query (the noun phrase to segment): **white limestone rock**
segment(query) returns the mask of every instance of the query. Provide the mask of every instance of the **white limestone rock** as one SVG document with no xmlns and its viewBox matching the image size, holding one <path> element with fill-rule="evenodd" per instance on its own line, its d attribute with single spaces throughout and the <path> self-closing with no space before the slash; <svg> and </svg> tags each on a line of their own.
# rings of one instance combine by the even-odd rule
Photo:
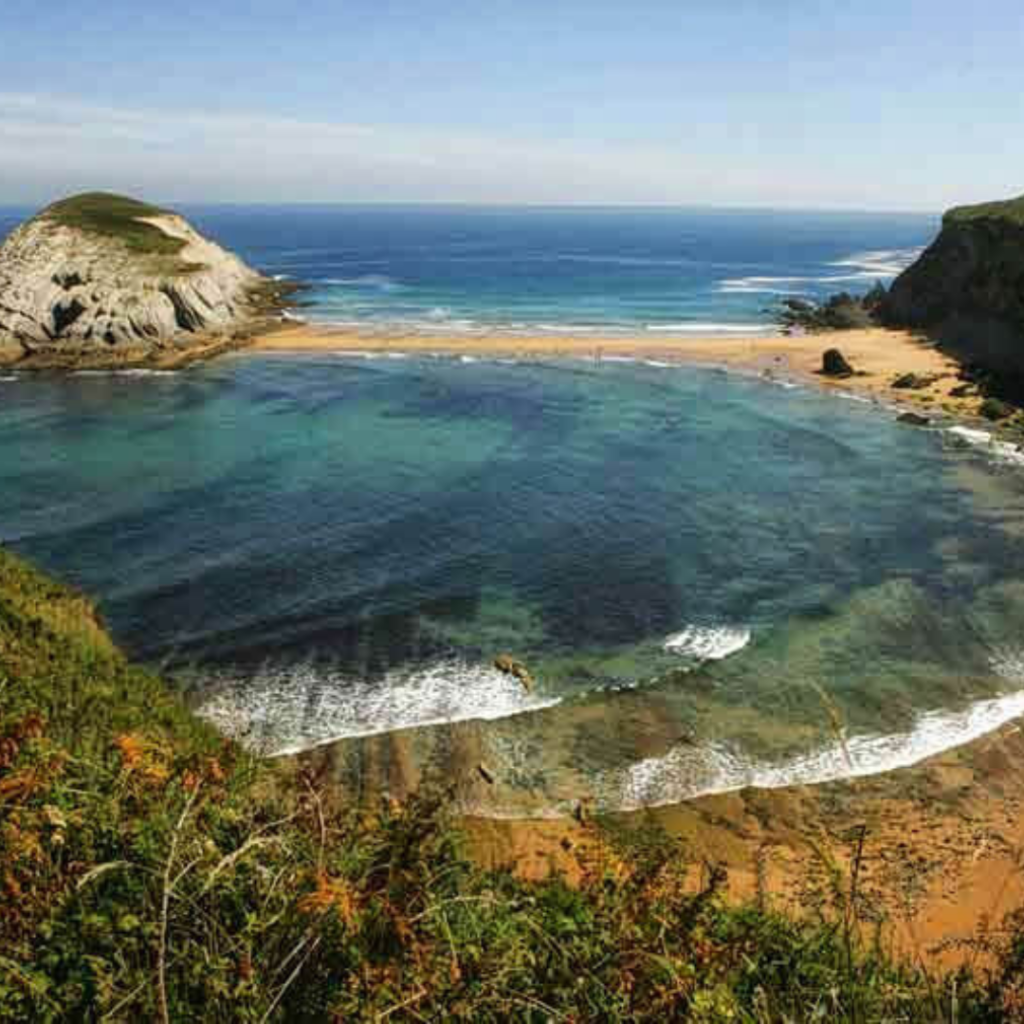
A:
<svg viewBox="0 0 1024 1024">
<path fill-rule="evenodd" d="M 187 348 L 219 334 L 237 331 L 266 310 L 259 302 L 259 290 L 269 282 L 229 252 L 202 236 L 178 215 L 116 196 L 89 194 L 56 203 L 16 229 L 0 247 L 0 364 L 42 354 L 123 359 L 147 356 L 161 349 Z"/>
</svg>

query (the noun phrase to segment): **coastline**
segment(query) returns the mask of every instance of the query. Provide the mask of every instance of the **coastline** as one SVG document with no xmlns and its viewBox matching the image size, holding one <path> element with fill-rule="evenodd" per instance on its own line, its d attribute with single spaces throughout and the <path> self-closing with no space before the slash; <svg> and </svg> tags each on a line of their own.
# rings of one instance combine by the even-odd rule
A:
<svg viewBox="0 0 1024 1024">
<path fill-rule="evenodd" d="M 846 392 L 950 417 L 974 420 L 982 400 L 978 395 L 954 397 L 949 392 L 959 384 L 960 364 L 924 336 L 902 330 L 879 328 L 788 335 L 778 334 L 610 335 L 553 334 L 545 335 L 413 333 L 344 329 L 308 324 L 289 324 L 254 338 L 245 348 L 250 351 L 292 353 L 436 354 L 440 355 L 515 358 L 633 359 L 718 367 L 818 385 L 828 390 Z M 823 350 L 837 346 L 857 372 L 849 378 L 831 378 L 820 374 Z M 937 378 L 927 386 L 911 390 L 892 389 L 892 380 L 907 373 Z"/>
<path fill-rule="evenodd" d="M 780 909 L 794 910 L 805 904 L 808 886 L 826 871 L 826 859 L 848 870 L 853 855 L 848 836 L 863 832 L 863 883 L 874 905 L 886 916 L 883 941 L 926 965 L 948 967 L 985 958 L 984 943 L 998 932 L 1002 915 L 1024 901 L 1024 877 L 1019 868 L 1024 832 L 1016 814 L 1024 801 L 1024 734 L 1017 719 L 911 765 L 864 776 L 770 788 L 751 787 L 613 815 L 610 820 L 631 828 L 650 822 L 680 841 L 696 875 L 702 864 L 719 863 L 729 870 L 728 895 L 738 900 L 756 898 Z M 981 397 L 949 395 L 960 383 L 960 364 L 924 337 L 905 331 L 878 328 L 805 334 L 619 336 L 563 335 L 465 335 L 356 331 L 300 324 L 284 326 L 257 339 L 246 350 L 273 353 L 423 354 L 501 358 L 631 359 L 714 367 L 810 385 L 921 414 L 978 425 Z M 510 867 L 525 878 L 542 878 L 556 870 L 578 879 L 588 859 L 610 855 L 584 818 L 493 818 L 468 815 L 462 819 L 474 859 L 487 868 Z M 823 351 L 836 346 L 858 372 L 839 380 L 820 374 Z M 927 387 L 894 390 L 892 380 L 907 373 L 936 378 Z M 392 793 L 404 791 L 400 771 L 387 780 Z M 325 749 L 297 757 L 321 764 Z M 405 740 L 394 735 L 387 742 L 402 749 Z"/>
</svg>

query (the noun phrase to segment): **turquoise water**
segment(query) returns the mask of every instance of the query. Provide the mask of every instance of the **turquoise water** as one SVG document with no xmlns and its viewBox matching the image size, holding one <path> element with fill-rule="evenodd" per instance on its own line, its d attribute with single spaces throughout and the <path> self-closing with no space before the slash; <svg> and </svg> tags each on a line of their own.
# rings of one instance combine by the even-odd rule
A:
<svg viewBox="0 0 1024 1024">
<path fill-rule="evenodd" d="M 262 750 L 283 751 L 414 727 L 416 757 L 442 762 L 453 722 L 472 723 L 474 753 L 494 766 L 502 781 L 488 799 L 500 810 L 548 810 L 588 790 L 611 807 L 677 798 L 693 792 L 873 770 L 940 748 L 1007 717 L 1021 702 L 1024 544 L 1021 468 L 948 432 L 905 428 L 888 411 L 809 390 L 700 369 L 620 362 L 523 363 L 443 358 L 278 357 L 241 355 L 176 374 L 8 375 L 0 384 L 0 527 L 5 543 L 97 596 L 115 634 L 135 655 L 178 674 L 203 713 Z M 532 694 L 490 666 L 496 653 L 521 657 L 538 681 Z M 844 744 L 834 735 L 832 705 L 845 722 Z"/>
</svg>

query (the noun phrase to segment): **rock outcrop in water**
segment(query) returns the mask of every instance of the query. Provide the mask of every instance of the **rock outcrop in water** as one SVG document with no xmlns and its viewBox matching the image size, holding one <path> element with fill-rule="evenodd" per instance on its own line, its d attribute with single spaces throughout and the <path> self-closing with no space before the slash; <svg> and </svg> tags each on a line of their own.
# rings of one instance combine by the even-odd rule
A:
<svg viewBox="0 0 1024 1024">
<path fill-rule="evenodd" d="M 279 305 L 288 288 L 260 275 L 235 256 L 202 236 L 181 215 L 131 199 L 103 193 L 89 193 L 54 203 L 15 230 L 0 247 L 0 363 L 64 365 L 135 362 L 162 356 L 171 357 L 249 332 Z"/>
<path fill-rule="evenodd" d="M 922 256 L 894 282 L 882 306 L 882 318 L 891 325 L 925 329 L 953 354 L 996 373 L 1019 385 L 1024 382 L 1024 197 L 1009 201 L 955 208 L 945 214 L 940 234 Z"/>
</svg>

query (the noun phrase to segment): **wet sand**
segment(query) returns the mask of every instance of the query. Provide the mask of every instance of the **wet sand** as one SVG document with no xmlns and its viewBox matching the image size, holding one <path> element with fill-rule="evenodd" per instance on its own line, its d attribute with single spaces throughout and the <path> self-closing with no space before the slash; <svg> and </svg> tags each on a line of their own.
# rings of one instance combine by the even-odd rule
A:
<svg viewBox="0 0 1024 1024">
<path fill-rule="evenodd" d="M 615 817 L 630 826 L 651 820 L 680 841 L 695 887 L 711 862 L 728 870 L 727 893 L 733 899 L 754 899 L 798 914 L 811 912 L 828 888 L 826 858 L 840 865 L 849 889 L 850 865 L 864 833 L 858 885 L 865 941 L 873 940 L 872 916 L 883 920 L 881 939 L 904 955 L 931 968 L 987 963 L 986 943 L 1000 933 L 1002 918 L 1024 902 L 1024 819 L 1020 814 L 1024 793 L 1024 732 L 1014 722 L 988 736 L 912 767 L 873 777 L 771 790 L 749 789 Z M 510 866 L 525 877 L 540 878 L 557 869 L 578 880 L 587 861 L 614 858 L 594 829 L 573 819 L 517 821 L 470 818 L 464 820 L 474 857 L 485 866 Z"/>
</svg>

